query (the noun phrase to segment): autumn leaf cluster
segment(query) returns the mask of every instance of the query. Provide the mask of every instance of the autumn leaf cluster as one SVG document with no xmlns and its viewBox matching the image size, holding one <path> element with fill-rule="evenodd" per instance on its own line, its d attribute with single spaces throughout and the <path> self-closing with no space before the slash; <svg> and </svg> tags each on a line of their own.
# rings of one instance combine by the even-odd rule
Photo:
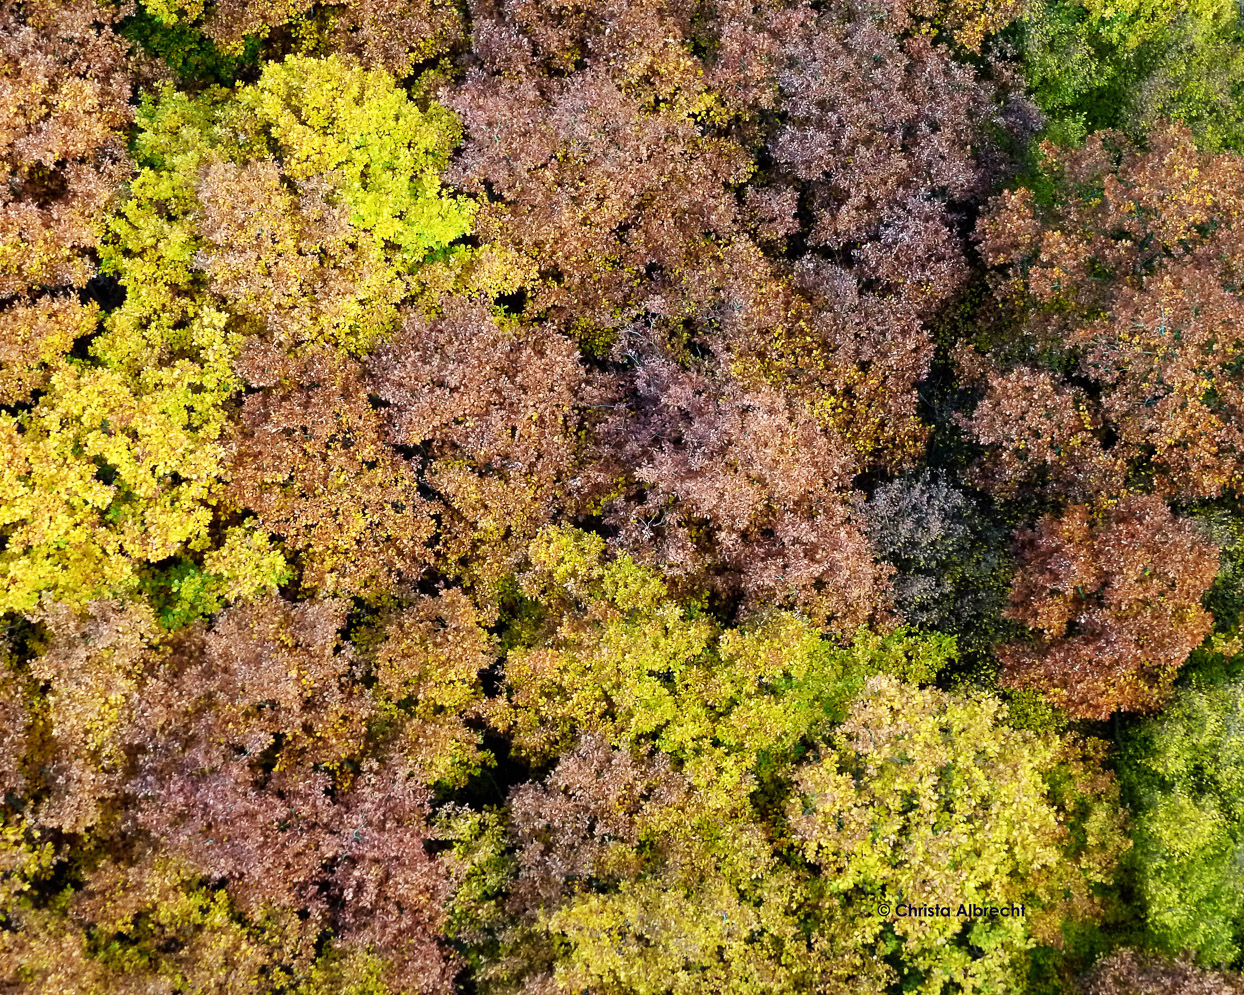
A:
<svg viewBox="0 0 1244 995">
<path fill-rule="evenodd" d="M 1109 995 L 1244 990 L 1244 15 L 1229 0 L 268 0 L 0 0 L 0 988 L 12 992 L 274 995 L 850 995 L 856 993 Z M 898 916 L 906 905 L 1023 905 L 1016 917 Z"/>
</svg>

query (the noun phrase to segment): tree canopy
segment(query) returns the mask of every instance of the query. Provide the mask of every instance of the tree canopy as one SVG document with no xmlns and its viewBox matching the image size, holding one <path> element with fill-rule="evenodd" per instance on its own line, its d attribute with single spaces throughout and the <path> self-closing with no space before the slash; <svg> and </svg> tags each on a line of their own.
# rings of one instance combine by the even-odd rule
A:
<svg viewBox="0 0 1244 995">
<path fill-rule="evenodd" d="M 1244 13 L 1222 0 L 0 0 L 0 988 L 15 995 L 1012 995 L 1244 993 L 1244 715 Z"/>
</svg>

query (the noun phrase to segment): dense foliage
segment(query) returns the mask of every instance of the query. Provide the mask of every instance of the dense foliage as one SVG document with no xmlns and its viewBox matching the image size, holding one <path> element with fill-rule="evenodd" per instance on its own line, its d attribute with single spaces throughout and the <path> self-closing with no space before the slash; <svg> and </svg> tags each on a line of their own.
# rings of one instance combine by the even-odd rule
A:
<svg viewBox="0 0 1244 995">
<path fill-rule="evenodd" d="M 1148 930 L 1162 950 L 1193 952 L 1208 963 L 1230 963 L 1238 958 L 1244 933 L 1244 872 L 1239 860 L 1244 830 L 1244 686 L 1238 680 L 1215 684 L 1196 683 L 1182 690 L 1164 713 L 1141 724 L 1130 736 L 1124 752 L 1123 781 L 1134 800 L 1138 889 L 1146 906 Z"/>
<path fill-rule="evenodd" d="M 67 995 L 770 995 L 1227 995 L 1244 990 L 1244 13 L 1233 0 L 0 0 L 0 990 Z"/>
</svg>

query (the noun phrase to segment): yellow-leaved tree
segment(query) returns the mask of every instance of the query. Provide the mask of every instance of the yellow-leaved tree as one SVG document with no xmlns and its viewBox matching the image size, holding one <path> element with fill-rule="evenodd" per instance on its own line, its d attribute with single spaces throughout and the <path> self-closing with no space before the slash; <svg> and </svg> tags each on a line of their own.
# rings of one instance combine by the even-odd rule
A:
<svg viewBox="0 0 1244 995">
<path fill-rule="evenodd" d="M 30 611 L 43 594 L 73 603 L 147 588 L 157 599 L 166 623 L 177 624 L 233 598 L 271 589 L 287 575 L 286 563 L 265 532 L 218 502 L 228 463 L 221 443 L 233 396 L 245 385 L 236 360 L 248 341 L 266 355 L 287 355 L 318 346 L 359 353 L 394 326 L 399 302 L 454 286 L 480 255 L 453 243 L 470 230 L 473 203 L 443 191 L 439 175 L 460 135 L 453 115 L 432 102 L 421 110 L 384 71 L 367 71 L 344 59 L 295 57 L 268 66 L 255 84 L 193 96 L 166 89 L 139 109 L 135 151 L 140 168 L 102 246 L 103 270 L 118 277 L 125 302 L 108 316 L 84 358 L 59 358 L 47 377 L 46 391 L 29 410 L 0 416 L 0 611 Z"/>
</svg>

